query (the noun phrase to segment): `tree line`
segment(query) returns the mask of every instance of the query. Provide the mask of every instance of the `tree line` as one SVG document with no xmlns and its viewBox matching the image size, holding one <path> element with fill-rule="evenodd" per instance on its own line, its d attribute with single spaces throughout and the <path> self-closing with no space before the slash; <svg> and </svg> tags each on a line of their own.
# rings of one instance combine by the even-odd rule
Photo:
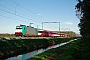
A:
<svg viewBox="0 0 90 60">
<path fill-rule="evenodd" d="M 90 23 L 90 0 L 77 0 L 78 2 L 75 7 L 76 11 L 76 15 L 80 20 L 80 24 L 79 22 L 78 26 L 80 29 L 80 33 L 85 40 L 86 40 L 90 39 L 90 27 L 89 29 Z"/>
</svg>

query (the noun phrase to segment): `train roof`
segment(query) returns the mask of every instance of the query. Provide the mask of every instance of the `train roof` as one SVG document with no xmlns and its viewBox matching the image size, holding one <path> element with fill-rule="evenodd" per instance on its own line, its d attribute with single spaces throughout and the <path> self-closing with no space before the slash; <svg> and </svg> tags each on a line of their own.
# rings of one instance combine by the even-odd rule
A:
<svg viewBox="0 0 90 60">
<path fill-rule="evenodd" d="M 25 26 L 27 25 L 20 24 L 20 26 Z"/>
</svg>

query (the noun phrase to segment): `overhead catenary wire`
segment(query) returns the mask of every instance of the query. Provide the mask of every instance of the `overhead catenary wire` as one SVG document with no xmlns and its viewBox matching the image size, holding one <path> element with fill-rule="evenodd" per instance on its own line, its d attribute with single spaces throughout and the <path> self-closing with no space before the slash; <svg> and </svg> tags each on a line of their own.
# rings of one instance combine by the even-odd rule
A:
<svg viewBox="0 0 90 60">
<path fill-rule="evenodd" d="M 11 2 L 17 5 L 30 13 L 34 13 L 33 14 L 42 18 L 46 20 L 44 21 L 48 20 L 49 21 L 51 20 L 47 18 L 42 16 L 43 15 L 38 15 L 38 14 L 34 12 L 29 9 L 28 9 L 25 7 L 16 2 L 12 0 L 8 0 Z"/>
<path fill-rule="evenodd" d="M 36 15 L 40 17 L 48 20 L 47 18 L 40 15 L 37 15 L 38 14 L 24 7 L 18 3 L 12 0 L 8 0 L 11 2 L 17 5 L 30 13 L 32 13 Z"/>
<path fill-rule="evenodd" d="M 11 13 L 11 10 L 14 14 L 14 11 L 16 15 L 16 11 L 5 6 L 1 5 L 0 6 L 6 9 L 10 10 Z M 17 11 L 17 14 L 20 14 L 25 16 L 27 16 L 23 14 Z"/>
<path fill-rule="evenodd" d="M 30 17 L 28 13 L 28 15 L 21 13 L 17 11 L 16 12 L 16 6 L 17 8 L 18 4 L 15 6 L 10 4 L 8 1 L 4 0 L 5 1 L 12 6 L 15 7 L 15 9 L 11 9 L 7 7 L 0 4 L 0 6 L 11 11 L 13 11 L 13 13 L 23 15 L 24 17 L 28 17 L 28 18 L 32 19 L 32 22 L 33 20 L 36 21 L 35 18 Z M 42 22 L 38 21 L 36 22 L 40 23 Z M 22 11 L 22 10 L 21 9 L 21 11 Z"/>
<path fill-rule="evenodd" d="M 0 15 L 0 16 L 11 19 L 19 21 L 22 21 L 21 20 L 9 17 L 4 15 Z M 22 19 L 23 22 L 27 22 L 28 21 L 23 21 Z"/>
<path fill-rule="evenodd" d="M 11 11 L 15 12 L 15 15 L 17 13 L 17 14 L 21 14 L 22 15 L 22 13 L 20 13 L 20 12 L 16 11 L 16 8 L 19 4 L 16 4 L 16 6 L 12 5 L 9 3 L 11 6 L 15 7 L 15 10 L 8 8 L 9 7 L 3 6 L 2 4 L 1 6 L 3 6 L 4 8 L 10 9 Z M 35 19 L 32 19 L 32 21 L 34 20 L 34 21 L 36 21 Z M 40 21 L 37 21 L 38 23 L 41 23 Z M 8 3 L 8 1 L 5 0 L 3 1 L 6 1 Z M 12 0 L 9 0 L 12 1 Z M 26 15 L 23 15 L 26 16 Z M 27 16 L 30 17 L 30 16 Z M 28 12 L 30 12 L 28 11 Z M 19 6 L 20 7 L 20 6 Z M 23 8 L 24 9 L 24 8 Z M 21 10 L 22 11 L 22 10 Z M 29 14 L 28 14 L 29 15 Z"/>
<path fill-rule="evenodd" d="M 0 5 L 1 6 L 5 8 L 10 10 L 13 11 L 13 15 L 17 14 L 16 16 L 22 17 L 22 18 L 26 18 L 26 17 L 25 17 L 26 15 L 22 16 L 21 15 L 23 15 L 22 13 L 20 13 L 12 9 L 9 8 L 2 5 Z M 31 18 L 27 18 L 28 19 L 32 21 L 34 21 L 37 22 L 39 25 L 41 22 L 40 21 L 36 21 L 37 20 L 31 19 Z M 12 6 L 16 7 L 16 6 L 12 5 L 9 3 Z M 5 0 L 4 1 L 9 2 Z M 18 6 L 19 4 L 17 4 Z M 12 1 L 10 0 L 12 2 Z M 14 13 L 15 12 L 15 14 Z M 19 15 L 19 14 L 21 14 Z M 14 3 L 14 2 L 13 2 Z M 24 9 L 24 8 L 23 8 Z M 22 10 L 21 10 L 22 11 Z M 10 12 L 11 13 L 11 12 Z M 29 14 L 28 14 L 29 15 Z M 30 17 L 30 16 L 29 16 Z"/>
<path fill-rule="evenodd" d="M 6 8 L 5 9 L 1 9 L 2 11 L 12 14 L 23 18 L 27 18 L 25 16 L 26 16 L 25 14 L 24 17 L 20 15 L 23 15 L 23 14 L 18 12 L 17 15 L 13 12 L 15 12 L 15 10 L 9 8 L 0 4 L 0 7 Z M 37 21 L 36 21 L 33 19 L 31 19 L 31 21 L 34 21 L 38 23 L 39 23 L 38 25 L 40 26 L 40 23 L 41 22 Z M 10 10 L 10 13 L 9 11 L 5 11 L 5 10 L 6 9 Z M 29 22 L 30 20 L 30 18 L 28 18 Z M 21 21 L 21 20 L 20 19 L 20 21 Z M 22 21 L 23 21 L 23 20 L 22 19 Z"/>
<path fill-rule="evenodd" d="M 11 14 L 18 16 L 25 19 L 32 20 L 32 19 L 27 18 L 16 14 L 8 11 L 6 11 L 2 9 L 0 9 L 1 11 Z M 12 19 L 13 19 L 15 18 L 10 18 Z M 4 17 L 6 17 L 5 15 Z M 7 17 L 9 18 L 11 17 Z M 2 16 L 3 16 L 3 15 L 2 14 Z M 36 22 L 37 22 L 37 21 L 36 20 Z"/>
<path fill-rule="evenodd" d="M 18 16 L 25 19 L 32 20 L 32 19 L 19 15 L 8 11 L 1 9 L 0 8 L 1 11 L 11 14 Z M 38 21 L 33 20 L 33 21 L 38 22 Z"/>
<path fill-rule="evenodd" d="M 33 20 L 28 18 L 27 18 L 16 14 L 11 12 L 6 11 L 2 9 L 0 9 L 1 11 L 11 14 L 21 17 L 25 19 L 26 19 Z M 16 19 L 12 18 L 6 16 L 0 15 L 1 16 L 6 17 L 11 19 L 15 19 L 14 20 Z M 50 26 L 49 24 L 48 26 Z"/>
<path fill-rule="evenodd" d="M 28 18 L 24 16 L 19 15 L 19 14 L 23 14 L 18 12 L 15 10 L 11 10 L 15 12 L 14 13 L 7 11 L 3 9 L 0 9 L 2 11 L 7 13 L 12 14 L 25 19 L 37 22 L 41 23 L 39 22 L 41 21 L 36 21 L 30 18 Z M 30 12 L 30 10 L 29 10 L 17 3 L 12 1 L 13 0 L 8 0 L 14 3 L 20 7 L 26 10 L 26 11 Z M 35 14 L 37 13 L 31 12 L 34 14 L 38 16 L 42 17 L 42 16 Z M 16 7 L 15 5 L 14 7 Z M 45 17 L 44 19 L 46 19 Z M 9 18 L 10 18 L 10 17 L 9 16 Z"/>
</svg>

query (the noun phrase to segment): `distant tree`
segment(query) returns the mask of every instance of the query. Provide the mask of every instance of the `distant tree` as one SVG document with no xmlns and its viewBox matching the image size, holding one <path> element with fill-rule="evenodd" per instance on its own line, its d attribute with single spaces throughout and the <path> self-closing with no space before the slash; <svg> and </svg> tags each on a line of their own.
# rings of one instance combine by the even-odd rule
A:
<svg viewBox="0 0 90 60">
<path fill-rule="evenodd" d="M 76 9 L 76 16 L 80 19 L 80 23 L 78 25 L 80 28 L 80 33 L 83 37 L 84 38 L 89 38 L 90 40 L 90 0 L 77 0 L 78 2 L 76 6 L 75 5 Z"/>
</svg>

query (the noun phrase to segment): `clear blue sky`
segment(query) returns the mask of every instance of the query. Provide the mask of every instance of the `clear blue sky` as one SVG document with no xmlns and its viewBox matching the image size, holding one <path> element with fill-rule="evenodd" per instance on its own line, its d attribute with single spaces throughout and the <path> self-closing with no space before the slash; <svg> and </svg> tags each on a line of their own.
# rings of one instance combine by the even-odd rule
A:
<svg viewBox="0 0 90 60">
<path fill-rule="evenodd" d="M 77 1 L 75 0 L 0 0 L 0 33 L 14 33 L 15 31 L 15 26 L 22 24 L 29 25 L 29 23 L 33 23 L 32 26 L 36 28 L 37 28 L 38 25 L 38 28 L 42 28 L 42 22 L 60 22 L 60 30 L 67 31 L 73 31 L 77 33 L 79 33 L 79 29 L 78 26 L 79 20 L 76 16 L 75 10 L 75 6 L 77 3 Z M 49 23 L 50 24 L 45 23 L 43 27 L 43 28 L 47 30 L 47 29 L 50 30 L 58 30 L 58 26 L 59 28 L 58 24 L 52 23 L 53 24 Z"/>
</svg>

